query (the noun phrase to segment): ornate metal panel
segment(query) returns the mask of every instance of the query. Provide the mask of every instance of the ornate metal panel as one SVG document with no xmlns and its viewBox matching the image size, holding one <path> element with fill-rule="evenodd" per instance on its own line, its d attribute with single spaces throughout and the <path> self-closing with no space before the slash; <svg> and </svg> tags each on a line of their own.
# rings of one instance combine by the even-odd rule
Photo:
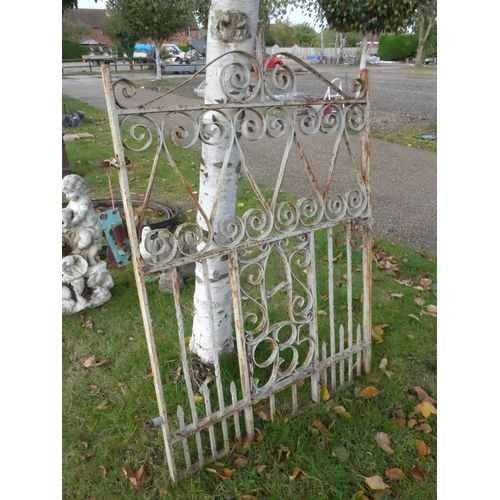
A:
<svg viewBox="0 0 500 500">
<path fill-rule="evenodd" d="M 256 404 L 269 410 L 263 413 L 273 420 L 285 412 L 296 412 L 309 402 L 316 402 L 351 383 L 355 376 L 370 370 L 371 308 L 371 202 L 368 93 L 368 72 L 364 69 L 353 83 L 353 95 L 347 94 L 298 58 L 288 54 L 317 78 L 318 97 L 300 89 L 300 78 L 289 65 L 269 71 L 255 58 L 243 52 L 231 52 L 219 78 L 225 97 L 215 104 L 204 104 L 198 99 L 182 105 L 175 97 L 194 78 L 144 103 L 131 80 L 112 81 L 107 65 L 102 71 L 115 152 L 114 164 L 118 170 L 138 292 L 160 415 L 150 422 L 162 430 L 170 475 L 173 481 L 193 473 L 208 462 L 228 453 L 232 441 L 253 438 L 256 417 L 253 410 Z M 144 207 L 151 197 L 160 161 L 165 158 L 177 182 L 172 192 L 181 192 L 197 213 L 196 219 L 186 218 L 173 230 L 163 229 L 142 232 L 142 220 L 134 221 L 125 148 L 152 157 L 149 185 L 144 195 Z M 191 354 L 187 342 L 192 330 L 192 299 L 180 288 L 180 277 L 185 266 L 197 264 L 209 305 L 209 325 L 212 336 L 213 367 L 205 364 Z M 236 349 L 234 357 L 220 358 L 215 347 L 215 326 L 208 264 L 215 257 L 227 260 L 232 296 L 231 311 Z M 200 148 L 202 144 L 223 147 L 223 158 L 211 208 L 204 207 L 176 156 L 177 149 Z M 176 312 L 177 333 L 152 319 L 147 294 L 155 284 L 146 284 L 146 275 L 159 274 L 171 281 L 173 297 L 165 296 Z M 235 214 L 216 219 L 217 207 L 225 195 L 224 186 L 236 157 L 249 207 L 235 200 Z M 158 359 L 157 346 L 176 337 L 177 378 L 161 371 L 164 364 Z M 294 187 L 289 189 L 287 182 L 292 177 Z"/>
</svg>

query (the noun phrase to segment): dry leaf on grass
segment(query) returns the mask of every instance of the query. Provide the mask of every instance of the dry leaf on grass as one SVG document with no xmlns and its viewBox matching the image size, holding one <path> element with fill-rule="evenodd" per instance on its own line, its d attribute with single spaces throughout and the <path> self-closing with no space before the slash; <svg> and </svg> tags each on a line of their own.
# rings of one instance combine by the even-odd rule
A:
<svg viewBox="0 0 500 500">
<path fill-rule="evenodd" d="M 421 387 L 417 386 L 413 386 L 414 391 L 417 393 L 417 397 L 423 402 L 427 401 L 433 405 L 436 403 L 436 400 L 429 396 Z"/>
<path fill-rule="evenodd" d="M 416 419 L 410 419 L 408 422 L 408 427 L 411 428 L 412 428 L 418 423 Z"/>
<path fill-rule="evenodd" d="M 403 471 L 401 469 L 397 468 L 392 468 L 390 469 L 386 469 L 385 474 L 388 478 L 389 479 L 394 481 L 397 480 L 402 480 L 405 476 Z"/>
<path fill-rule="evenodd" d="M 429 417 L 431 413 L 436 414 L 437 414 L 437 410 L 430 402 L 426 401 L 423 402 L 415 406 L 414 410 L 418 413 L 419 411 L 425 418 Z"/>
<path fill-rule="evenodd" d="M 350 453 L 348 449 L 343 446 L 340 445 L 335 447 L 332 454 L 341 462 L 343 463 L 349 461 L 350 457 Z"/>
<path fill-rule="evenodd" d="M 351 418 L 351 416 L 343 406 L 336 406 L 332 408 L 333 411 L 343 418 L 347 419 Z"/>
<path fill-rule="evenodd" d="M 420 425 L 415 428 L 427 434 L 431 432 L 432 432 L 432 428 L 428 423 L 424 423 Z"/>
<path fill-rule="evenodd" d="M 370 477 L 366 477 L 364 478 L 365 482 L 371 489 L 376 490 L 384 490 L 388 488 L 388 485 L 385 484 L 383 480 L 380 476 L 374 476 Z"/>
<path fill-rule="evenodd" d="M 131 481 L 134 486 L 139 487 L 145 480 L 147 476 L 145 470 L 144 465 L 142 465 L 137 472 L 132 471 L 134 470 L 128 469 L 123 469 L 123 471 L 126 477 Z"/>
<path fill-rule="evenodd" d="M 422 440 L 418 439 L 416 441 L 416 450 L 421 459 L 425 459 L 425 456 L 431 453 L 431 451 L 427 444 Z"/>
<path fill-rule="evenodd" d="M 392 372 L 391 372 L 386 369 L 387 367 L 388 362 L 387 358 L 384 357 L 381 361 L 379 365 L 379 367 L 384 373 L 387 377 L 391 378 L 392 376 Z"/>
<path fill-rule="evenodd" d="M 266 421 L 271 421 L 272 418 L 271 415 L 270 409 L 262 405 L 258 405 L 260 406 L 255 407 L 255 413 L 262 419 Z"/>
<path fill-rule="evenodd" d="M 313 432 L 318 433 L 318 432 L 322 434 L 323 436 L 328 437 L 332 437 L 332 433 L 327 430 L 324 426 L 321 421 L 317 420 L 315 420 L 312 426 Z"/>
<path fill-rule="evenodd" d="M 321 384 L 320 383 L 319 389 L 320 387 L 320 397 L 321 401 L 327 401 L 330 399 L 330 395 L 328 390 L 327 387 Z"/>
<path fill-rule="evenodd" d="M 359 393 L 359 396 L 365 398 L 371 398 L 378 394 L 380 392 L 379 391 L 376 387 L 372 386 L 368 386 Z"/>
<path fill-rule="evenodd" d="M 375 439 L 379 445 L 384 451 L 390 455 L 393 455 L 394 451 L 391 447 L 390 444 L 390 439 L 388 435 L 386 433 L 382 432 L 377 432 L 375 436 Z"/>
<path fill-rule="evenodd" d="M 413 466 L 412 469 L 412 476 L 419 481 L 423 481 L 425 477 L 425 473 L 424 469 L 418 466 Z"/>
<path fill-rule="evenodd" d="M 300 475 L 302 479 L 306 478 L 308 477 L 308 473 L 304 471 L 300 468 L 299 467 L 295 467 L 291 476 L 289 476 L 290 481 L 292 481 L 296 479 L 296 477 Z"/>
</svg>

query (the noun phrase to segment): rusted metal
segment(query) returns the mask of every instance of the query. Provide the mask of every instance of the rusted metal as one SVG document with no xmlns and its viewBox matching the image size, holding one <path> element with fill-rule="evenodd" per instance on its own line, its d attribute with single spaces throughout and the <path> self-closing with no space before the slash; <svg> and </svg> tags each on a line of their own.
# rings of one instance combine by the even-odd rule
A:
<svg viewBox="0 0 500 500">
<path fill-rule="evenodd" d="M 118 169 L 141 311 L 143 319 L 170 476 L 175 481 L 198 472 L 205 464 L 229 454 L 231 440 L 253 439 L 256 418 L 253 411 L 255 404 L 268 405 L 270 421 L 285 407 L 293 413 L 321 399 L 320 386 L 326 386 L 331 394 L 352 384 L 356 376 L 370 371 L 371 343 L 371 198 L 369 124 L 369 73 L 363 70 L 355 83 L 355 96 L 334 87 L 342 100 L 298 97 L 296 77 L 291 69 L 266 71 L 259 57 L 236 51 L 230 56 L 241 62 L 224 67 L 219 81 L 226 97 L 217 104 L 163 105 L 160 100 L 174 94 L 184 83 L 153 100 L 129 107 L 125 103 L 138 98 L 133 83 L 124 79 L 112 83 L 109 66 L 101 68 L 115 151 L 113 163 Z M 154 161 L 144 199 L 148 201 L 155 183 L 160 158 L 165 158 L 177 180 L 176 190 L 180 190 L 198 213 L 197 221 L 180 223 L 176 228 L 149 230 L 143 243 L 151 255 L 152 264 L 145 264 L 138 251 L 138 227 L 134 224 L 123 145 L 140 154 L 150 153 Z M 170 276 L 177 325 L 179 385 L 172 394 L 182 393 L 182 401 L 167 408 L 169 386 L 163 386 L 148 302 L 145 275 L 159 273 Z M 227 142 L 213 204 L 205 213 L 166 139 L 181 148 Z M 208 299 L 208 317 L 213 365 L 209 368 L 196 363 L 186 344 L 191 334 L 191 314 L 186 314 L 186 298 L 181 296 L 181 268 L 195 264 L 199 267 Z M 228 260 L 236 354 L 229 367 L 223 370 L 215 339 L 215 308 L 207 261 L 216 258 Z M 236 153 L 253 195 L 255 205 L 214 225 L 218 204 L 224 195 L 223 180 L 229 173 L 229 154 Z M 266 191 L 247 156 L 247 147 L 282 138 L 283 144 L 271 195 Z M 311 195 L 283 200 L 282 192 L 295 153 L 303 184 L 310 188 Z M 326 133 L 330 158 L 318 168 L 308 152 L 308 137 Z M 337 175 L 341 166 L 352 176 L 350 189 L 338 192 Z M 355 310 L 353 293 L 354 283 L 362 283 L 362 315 Z M 333 86 L 330 81 L 308 65 L 289 54 L 292 59 L 309 68 L 323 87 Z M 134 149 L 123 138 L 128 133 L 140 144 Z M 307 398 L 302 387 L 305 380 L 311 383 Z M 349 131 L 359 132 L 360 141 L 350 139 Z M 254 91 L 249 94 L 244 89 L 252 84 Z M 317 270 L 325 265 L 327 276 Z M 283 403 L 289 393 L 290 404 Z M 256 71 L 243 70 L 250 66 Z"/>
</svg>

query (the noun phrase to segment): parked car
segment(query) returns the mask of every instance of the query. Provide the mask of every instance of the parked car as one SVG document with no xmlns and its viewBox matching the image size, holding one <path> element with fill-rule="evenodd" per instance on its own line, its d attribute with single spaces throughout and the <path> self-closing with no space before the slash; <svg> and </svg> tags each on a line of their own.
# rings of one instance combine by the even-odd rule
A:
<svg viewBox="0 0 500 500">
<path fill-rule="evenodd" d="M 283 60 L 280 57 L 271 55 L 267 53 L 263 52 L 262 55 L 262 62 L 265 66 L 267 60 L 270 59 L 269 63 L 268 64 L 267 69 L 272 69 L 276 67 L 277 66 L 283 66 L 284 64 Z"/>
</svg>

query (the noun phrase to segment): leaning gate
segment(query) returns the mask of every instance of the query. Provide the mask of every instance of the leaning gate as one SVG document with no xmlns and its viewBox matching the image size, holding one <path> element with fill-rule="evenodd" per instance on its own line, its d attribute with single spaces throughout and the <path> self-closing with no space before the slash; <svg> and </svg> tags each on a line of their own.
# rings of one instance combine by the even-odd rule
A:
<svg viewBox="0 0 500 500">
<path fill-rule="evenodd" d="M 254 438 L 255 407 L 265 408 L 266 419 L 273 420 L 285 413 L 294 413 L 349 385 L 357 375 L 369 372 L 371 355 L 371 208 L 368 71 L 363 69 L 352 83 L 350 94 L 292 55 L 287 55 L 309 70 L 317 82 L 315 88 L 300 89 L 301 78 L 288 65 L 268 71 L 260 59 L 241 52 L 225 54 L 231 60 L 222 73 L 220 83 L 226 97 L 220 103 L 206 104 L 194 95 L 181 106 L 175 98 L 196 76 L 148 101 L 130 80 L 112 80 L 108 65 L 102 71 L 115 155 L 109 162 L 118 170 L 121 194 L 159 412 L 151 422 L 162 431 L 170 476 L 175 482 L 230 452 L 230 442 Z M 226 260 L 230 279 L 234 356 L 219 357 L 213 341 L 213 367 L 206 366 L 189 351 L 189 341 L 193 320 L 193 302 L 180 287 L 182 268 L 196 264 L 209 300 L 211 291 L 207 262 L 215 257 Z M 222 187 L 230 154 L 238 154 L 241 178 L 235 203 L 236 213 L 213 230 L 213 213 L 206 213 L 199 202 L 195 185 L 189 182 L 177 156 L 183 148 L 197 149 L 225 143 L 226 150 L 215 192 L 215 204 L 224 193 Z M 175 228 L 150 230 L 141 242 L 141 221 L 134 220 L 126 149 L 150 156 L 150 178 L 143 199 L 145 208 L 154 191 L 159 166 L 163 160 L 176 182 L 169 188 L 193 207 L 180 216 L 181 221 Z M 147 278 L 159 273 L 171 280 L 172 295 L 164 295 L 176 312 L 177 331 L 152 317 L 147 291 L 158 285 Z M 167 338 L 175 340 L 178 363 L 176 389 L 171 397 L 157 346 Z M 141 255 L 140 244 L 150 257 L 147 263 Z M 211 332 L 216 328 L 213 321 L 208 321 Z"/>
</svg>

